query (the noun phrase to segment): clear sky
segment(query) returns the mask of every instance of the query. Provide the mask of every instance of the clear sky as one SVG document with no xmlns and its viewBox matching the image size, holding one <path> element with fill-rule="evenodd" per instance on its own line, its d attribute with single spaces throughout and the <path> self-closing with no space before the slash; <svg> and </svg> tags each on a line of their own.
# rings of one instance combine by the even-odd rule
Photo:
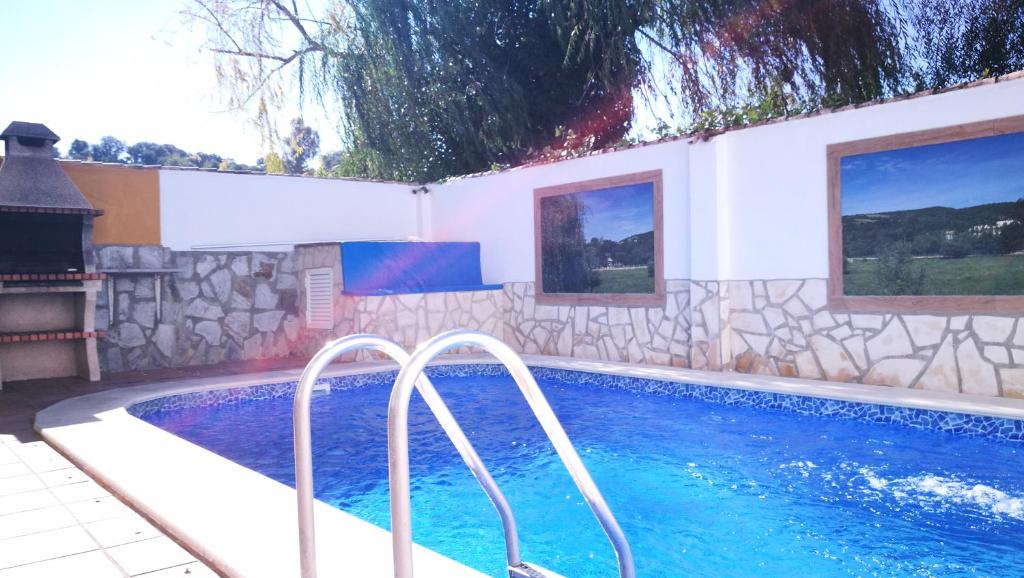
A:
<svg viewBox="0 0 1024 578">
<path fill-rule="evenodd" d="M 96 143 L 105 134 L 132 143 L 142 140 L 173 144 L 190 152 L 210 152 L 251 164 L 265 152 L 258 132 L 250 125 L 250 114 L 228 111 L 219 94 L 212 59 L 201 51 L 204 33 L 185 24 L 180 14 L 184 0 L 1 0 L 0 19 L 3 23 L 0 47 L 0 128 L 13 120 L 43 122 L 63 138 L 58 147 L 64 152 L 75 137 Z M 332 127 L 312 105 L 304 111 L 307 123 L 320 130 L 322 151 L 338 149 L 340 141 Z M 287 112 L 281 124 L 299 111 Z"/>
<path fill-rule="evenodd" d="M 1024 196 L 1024 132 L 1005 135 L 846 157 L 841 161 L 842 215 L 849 215 L 895 211 L 937 206 L 960 208 L 998 202 L 1013 201 Z"/>
<path fill-rule="evenodd" d="M 587 241 L 595 237 L 609 240 L 618 241 L 633 235 L 653 231 L 653 189 L 649 182 L 634 185 L 604 189 L 582 193 L 577 196 L 585 204 L 587 217 L 584 227 L 584 234 Z"/>
</svg>

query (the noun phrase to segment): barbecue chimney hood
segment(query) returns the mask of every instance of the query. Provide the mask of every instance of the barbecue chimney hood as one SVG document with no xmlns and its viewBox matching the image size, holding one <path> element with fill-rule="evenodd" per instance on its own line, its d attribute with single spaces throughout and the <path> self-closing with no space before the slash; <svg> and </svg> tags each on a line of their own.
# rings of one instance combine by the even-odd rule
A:
<svg viewBox="0 0 1024 578">
<path fill-rule="evenodd" d="M 6 157 L 0 171 L 0 274 L 27 273 L 91 273 L 93 260 L 91 243 L 93 218 L 103 212 L 94 208 L 66 175 L 58 164 L 54 147 L 60 138 L 43 124 L 16 121 L 11 123 L 0 135 L 5 144 Z"/>
<path fill-rule="evenodd" d="M 0 210 L 9 211 L 42 212 L 96 215 L 102 213 L 93 207 L 60 168 L 55 158 L 54 144 L 61 139 L 43 124 L 16 121 L 11 123 L 0 135 L 6 146 L 6 159 L 0 171 Z"/>
</svg>

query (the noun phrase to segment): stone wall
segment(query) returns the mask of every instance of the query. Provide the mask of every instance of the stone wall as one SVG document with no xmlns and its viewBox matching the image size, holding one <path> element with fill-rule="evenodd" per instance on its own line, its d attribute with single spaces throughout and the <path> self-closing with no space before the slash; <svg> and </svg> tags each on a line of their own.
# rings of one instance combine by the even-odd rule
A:
<svg viewBox="0 0 1024 578">
<path fill-rule="evenodd" d="M 290 253 L 243 253 L 175 252 L 156 246 L 106 246 L 97 248 L 97 269 L 123 271 L 110 274 L 98 299 L 97 326 L 107 330 L 107 337 L 99 342 L 101 366 L 104 371 L 115 372 L 124 370 L 211 364 L 229 360 L 255 359 L 290 355 L 299 335 L 297 275 L 294 256 Z M 111 285 L 114 290 L 113 302 L 108 298 Z M 151 272 L 165 269 L 163 274 Z"/>
<path fill-rule="evenodd" d="M 728 358 L 728 342 L 723 342 L 722 337 L 724 331 L 723 322 L 728 323 L 727 315 L 728 301 L 726 297 L 726 288 L 716 281 L 689 281 L 691 309 L 690 322 L 691 326 L 689 356 L 690 367 L 703 370 L 721 370 L 725 364 L 724 360 Z"/>
<path fill-rule="evenodd" d="M 311 355 L 329 339 L 356 333 L 371 333 L 389 337 L 411 351 L 419 343 L 441 332 L 456 329 L 474 329 L 498 336 L 502 335 L 507 307 L 505 291 L 500 290 L 413 294 L 378 296 L 342 295 L 343 284 L 339 244 L 302 245 L 296 248 L 296 256 L 301 279 L 309 269 L 328 267 L 334 271 L 334 330 L 306 330 L 300 337 L 301 343 L 298 347 L 304 355 Z M 303 328 L 306 298 L 304 284 L 300 282 L 299 305 Z M 363 359 L 365 354 L 348 355 L 343 359 Z"/>
<path fill-rule="evenodd" d="M 774 280 L 734 281 L 722 283 L 728 297 L 728 311 L 724 324 L 731 351 L 727 358 L 729 367 L 745 372 L 914 388 L 990 396 L 1024 397 L 1024 321 L 1019 317 L 984 315 L 854 314 L 831 311 L 827 305 L 827 285 L 824 279 Z"/>
<path fill-rule="evenodd" d="M 294 252 L 296 263 L 299 289 L 297 305 L 300 327 L 304 329 L 299 335 L 296 350 L 301 356 L 310 357 L 325 343 L 333 338 L 354 333 L 352 303 L 342 294 L 343 280 L 341 268 L 340 247 L 338 243 L 299 245 Z M 333 296 L 334 326 L 333 330 L 308 329 L 306 321 L 306 298 L 305 279 L 307 271 L 320 268 L 331 268 L 333 272 L 333 281 L 332 290 Z"/>
<path fill-rule="evenodd" d="M 480 330 L 499 337 L 519 352 L 872 384 L 991 396 L 1024 397 L 1024 320 L 1018 317 L 975 315 L 852 314 L 828 309 L 825 279 L 718 281 L 667 280 L 665 307 L 556 306 L 536 304 L 534 283 L 508 283 L 503 290 L 382 296 L 343 296 L 340 254 L 337 244 L 300 246 L 294 253 L 247 253 L 173 252 L 157 246 L 98 246 L 97 269 L 137 272 L 111 274 L 98 298 L 97 327 L 109 332 L 99 345 L 102 370 L 110 372 L 295 355 L 309 357 L 329 339 L 355 333 L 374 333 L 387 336 L 409 349 L 439 332 L 460 328 Z M 304 272 L 321 266 L 334 269 L 334 329 L 306 330 Z M 160 276 L 144 271 L 173 270 Z"/>
<path fill-rule="evenodd" d="M 511 283 L 504 286 L 508 308 L 503 340 L 522 353 L 569 356 L 592 359 L 680 366 L 687 367 L 690 347 L 690 287 L 688 281 L 666 280 L 666 303 L 664 307 L 557 306 L 536 304 L 534 283 Z"/>
</svg>

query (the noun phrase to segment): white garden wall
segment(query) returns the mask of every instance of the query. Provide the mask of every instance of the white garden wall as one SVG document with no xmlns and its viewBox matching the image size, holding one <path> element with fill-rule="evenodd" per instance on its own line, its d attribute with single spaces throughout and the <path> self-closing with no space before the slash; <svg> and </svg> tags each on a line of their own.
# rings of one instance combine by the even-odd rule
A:
<svg viewBox="0 0 1024 578">
<path fill-rule="evenodd" d="M 1024 114 L 1024 78 L 938 94 L 728 132 L 702 142 L 681 140 L 554 163 L 453 180 L 433 187 L 431 202 L 434 240 L 481 241 L 485 282 L 531 282 L 534 277 L 533 219 L 533 190 L 539 187 L 656 169 L 664 171 L 665 277 L 671 279 L 758 279 L 825 278 L 828 272 L 826 148 L 829 144 Z"/>
<path fill-rule="evenodd" d="M 663 170 L 665 276 L 670 279 L 687 278 L 690 267 L 690 252 L 687 142 L 683 140 L 480 176 L 461 178 L 433 187 L 432 208 L 433 241 L 477 241 L 481 243 L 484 283 L 525 282 L 534 280 L 534 251 L 533 190 L 540 187 L 658 169 Z"/>
<path fill-rule="evenodd" d="M 428 236 L 421 196 L 411 194 L 413 185 L 272 175 L 256 175 L 168 169 L 159 172 L 162 244 L 176 251 L 209 249 L 270 250 L 290 250 L 293 244 L 326 241 L 381 239 L 404 239 Z"/>
<path fill-rule="evenodd" d="M 830 144 L 1024 114 L 1024 74 L 938 94 L 782 121 L 703 138 L 681 139 L 559 162 L 459 178 L 428 186 L 430 193 L 412 195 L 412 185 L 164 169 L 160 172 L 163 243 L 174 250 L 289 250 L 291 244 L 324 241 L 419 238 L 437 241 L 481 242 L 484 283 L 504 283 L 506 288 L 490 309 L 459 300 L 459 296 L 381 300 L 362 308 L 358 299 L 339 299 L 337 334 L 357 326 L 378 328 L 410 346 L 435 328 L 429 316 L 449 312 L 457 325 L 474 326 L 494 320 L 499 301 L 505 341 L 525 352 L 868 383 L 995 396 L 1024 397 L 1024 311 L 993 315 L 954 314 L 910 315 L 897 311 L 865 313 L 832 309 L 825 294 L 828 273 L 827 148 Z M 533 192 L 536 188 L 653 170 L 663 172 L 664 272 L 669 291 L 664 307 L 538 306 L 535 297 Z"/>
<path fill-rule="evenodd" d="M 827 195 L 826 146 L 830 144 L 1024 114 L 1024 78 L 928 96 L 730 132 L 712 139 L 708 144 L 717 150 L 716 168 L 695 161 L 697 146 L 690 152 L 694 172 L 714 171 L 720 178 L 717 186 L 718 206 L 726 208 L 729 245 L 722 248 L 720 279 L 827 278 Z M 692 278 L 714 279 L 695 267 Z M 708 190 L 695 190 L 694 195 L 706 195 Z M 704 239 L 694 230 L 694 239 Z"/>
</svg>

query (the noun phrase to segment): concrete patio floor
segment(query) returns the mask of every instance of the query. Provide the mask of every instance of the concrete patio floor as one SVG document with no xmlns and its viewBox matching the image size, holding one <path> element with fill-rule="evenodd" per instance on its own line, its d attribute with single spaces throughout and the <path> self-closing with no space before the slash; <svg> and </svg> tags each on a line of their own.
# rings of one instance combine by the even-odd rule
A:
<svg viewBox="0 0 1024 578">
<path fill-rule="evenodd" d="M 118 373 L 94 383 L 73 379 L 36 380 L 6 384 L 0 394 L 0 578 L 123 578 L 128 576 L 205 578 L 218 575 L 115 497 L 39 438 L 32 427 L 36 412 L 64 399 L 110 389 L 147 383 L 301 367 L 305 361 L 296 358 L 264 361 L 228 363 L 211 366 Z"/>
</svg>

